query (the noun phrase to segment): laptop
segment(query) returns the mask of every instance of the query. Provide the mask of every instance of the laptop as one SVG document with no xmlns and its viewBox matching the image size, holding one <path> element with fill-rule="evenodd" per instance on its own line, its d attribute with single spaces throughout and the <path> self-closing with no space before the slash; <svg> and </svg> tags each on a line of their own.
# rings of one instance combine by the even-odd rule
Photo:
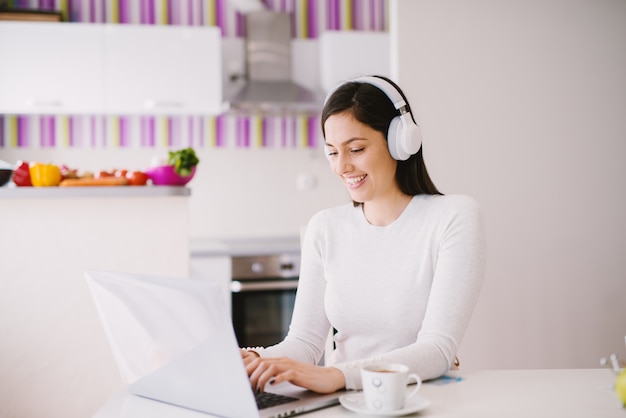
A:
<svg viewBox="0 0 626 418">
<path fill-rule="evenodd" d="M 288 383 L 283 383 L 272 387 L 271 393 L 290 398 L 288 403 L 266 407 L 258 407 L 243 364 L 222 288 L 208 281 L 197 279 L 164 277 L 105 271 L 87 270 L 85 276 L 116 362 L 131 394 L 192 410 L 225 417 L 287 417 L 338 404 L 338 398 L 343 392 L 321 395 Z"/>
</svg>

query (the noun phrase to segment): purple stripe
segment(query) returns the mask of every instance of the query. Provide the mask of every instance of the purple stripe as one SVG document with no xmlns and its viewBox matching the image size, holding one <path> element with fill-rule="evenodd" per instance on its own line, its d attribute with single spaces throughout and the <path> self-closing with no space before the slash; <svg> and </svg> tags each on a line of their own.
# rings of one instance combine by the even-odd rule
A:
<svg viewBox="0 0 626 418">
<path fill-rule="evenodd" d="M 297 119 L 298 118 L 294 117 L 290 119 L 291 125 L 290 123 L 291 132 L 290 139 L 291 139 L 290 143 L 291 147 L 295 147 L 298 145 L 297 142 Z"/>
<path fill-rule="evenodd" d="M 386 4 L 385 0 L 378 0 L 378 10 L 377 17 L 376 22 L 377 20 L 377 25 L 376 29 L 380 31 L 384 31 L 386 28 Z"/>
<path fill-rule="evenodd" d="M 174 12 L 172 2 L 173 1 L 169 0 L 167 2 L 167 22 L 166 20 L 165 24 L 172 24 L 173 22 L 173 16 Z"/>
<path fill-rule="evenodd" d="M 5 147 L 5 140 L 4 131 L 5 117 L 2 115 L 0 115 L 0 146 L 1 148 Z"/>
<path fill-rule="evenodd" d="M 154 117 L 150 117 L 149 120 L 149 145 L 152 147 L 156 146 L 156 133 L 155 135 L 156 129 L 156 118 Z"/>
<path fill-rule="evenodd" d="M 90 120 L 90 144 L 92 148 L 96 146 L 97 142 L 96 136 L 97 138 L 96 121 L 96 117 L 91 115 Z"/>
<path fill-rule="evenodd" d="M 89 0 L 89 7 L 88 5 L 89 11 L 89 22 L 94 23 L 96 23 L 95 4 L 95 0 Z"/>
<path fill-rule="evenodd" d="M 17 116 L 17 147 L 24 147 L 28 146 L 28 116 Z"/>
<path fill-rule="evenodd" d="M 141 126 L 142 131 L 141 134 L 142 139 L 141 144 L 145 147 L 154 147 L 155 143 L 155 118 L 148 116 L 144 116 L 141 120 L 142 125 Z"/>
<path fill-rule="evenodd" d="M 318 133 L 317 126 L 318 118 L 314 116 L 312 116 L 308 118 L 308 147 L 315 148 L 317 145 L 317 131 Z"/>
<path fill-rule="evenodd" d="M 193 0 L 188 0 L 187 6 L 187 16 L 188 24 L 189 26 L 193 26 L 195 25 L 194 21 L 194 17 L 193 8 L 194 10 L 193 4 L 194 4 Z"/>
<path fill-rule="evenodd" d="M 143 149 L 143 147 L 147 147 L 148 143 L 148 121 L 147 123 L 148 117 L 146 116 L 141 116 L 140 119 L 140 145 Z"/>
<path fill-rule="evenodd" d="M 46 116 L 43 116 L 39 117 L 39 144 L 42 148 L 46 146 L 46 141 L 48 140 L 48 136 L 46 130 Z"/>
<path fill-rule="evenodd" d="M 148 23 L 153 25 L 156 24 L 157 20 L 156 15 L 156 11 L 154 1 L 148 1 Z"/>
<path fill-rule="evenodd" d="M 240 37 L 244 37 L 246 36 L 245 25 L 245 18 L 243 14 L 239 12 L 235 12 L 235 36 Z"/>
<path fill-rule="evenodd" d="M 172 9 L 174 13 L 172 17 L 172 24 L 177 25 L 181 25 L 183 24 L 182 7 L 181 0 L 169 0 L 172 4 Z"/>
<path fill-rule="evenodd" d="M 120 123 L 119 127 L 120 131 L 119 133 L 120 137 L 120 144 L 119 142 L 120 147 L 128 147 L 130 143 L 129 133 L 130 129 L 130 119 L 127 117 L 120 117 Z"/>
<path fill-rule="evenodd" d="M 128 1 L 129 0 L 119 0 L 119 17 L 120 23 L 131 23 L 130 5 Z"/>
<path fill-rule="evenodd" d="M 173 118 L 171 117 L 167 117 L 168 133 L 168 145 L 171 146 L 173 145 L 174 135 L 174 130 L 173 123 L 174 125 Z"/>
<path fill-rule="evenodd" d="M 340 30 L 340 7 L 339 0 L 328 0 L 328 10 L 327 8 L 328 17 L 327 28 L 330 30 Z"/>
<path fill-rule="evenodd" d="M 317 4 L 317 0 L 309 0 L 308 5 L 307 13 L 308 23 L 308 31 L 307 38 L 314 39 L 318 37 L 318 27 Z"/>
<path fill-rule="evenodd" d="M 261 143 L 264 148 L 268 145 L 268 121 L 266 117 L 262 117 L 261 122 Z"/>
<path fill-rule="evenodd" d="M 281 124 L 280 128 L 281 132 L 280 133 L 281 143 L 281 147 L 285 147 L 286 145 L 287 124 L 287 119 L 288 118 L 285 117 L 281 118 Z"/>
<path fill-rule="evenodd" d="M 352 13 L 353 29 L 358 30 L 364 30 L 363 21 L 363 8 L 362 6 L 363 0 L 352 0 L 353 3 L 352 8 Z"/>
<path fill-rule="evenodd" d="M 49 146 L 51 147 L 55 147 L 56 145 L 56 117 L 52 116 L 50 116 L 48 122 L 48 129 L 50 137 L 49 140 Z"/>
<path fill-rule="evenodd" d="M 245 117 L 237 117 L 237 142 L 236 142 L 238 147 L 245 147 L 247 144 L 247 135 L 245 123 Z"/>
<path fill-rule="evenodd" d="M 69 116 L 68 119 L 69 128 L 68 137 L 69 146 L 72 147 L 74 144 L 74 118 L 71 116 Z"/>
<path fill-rule="evenodd" d="M 40 120 L 39 126 L 40 146 L 42 147 L 46 147 L 47 145 L 47 140 L 48 138 L 46 128 L 46 124 L 47 116 L 42 116 L 38 119 Z"/>
<path fill-rule="evenodd" d="M 149 23 L 148 10 L 149 0 L 140 0 L 140 13 L 139 20 L 140 24 L 147 24 Z"/>
<path fill-rule="evenodd" d="M 226 11 L 225 0 L 216 0 L 216 10 L 215 14 L 216 18 L 216 23 L 221 29 L 222 38 L 227 35 L 227 26 Z"/>
<path fill-rule="evenodd" d="M 216 142 L 215 142 L 217 147 L 220 147 L 224 145 L 225 133 L 225 115 L 221 115 L 216 118 Z"/>
<path fill-rule="evenodd" d="M 74 22 L 76 21 L 74 13 L 74 7 L 73 2 L 72 0 L 68 0 L 67 5 L 67 20 L 70 22 Z"/>
<path fill-rule="evenodd" d="M 54 0 L 40 0 L 39 3 L 39 9 L 44 10 L 54 10 Z"/>
</svg>

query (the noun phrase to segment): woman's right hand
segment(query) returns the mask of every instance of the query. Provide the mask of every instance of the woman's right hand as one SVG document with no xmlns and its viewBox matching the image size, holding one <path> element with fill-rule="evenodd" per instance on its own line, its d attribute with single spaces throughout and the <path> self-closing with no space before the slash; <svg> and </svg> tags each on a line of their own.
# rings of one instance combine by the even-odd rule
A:
<svg viewBox="0 0 626 418">
<path fill-rule="evenodd" d="M 345 379 L 343 374 L 340 370 L 333 367 L 324 367 L 306 364 L 289 358 L 262 358 L 253 352 L 242 353 L 247 373 L 253 390 L 263 392 L 266 388 L 266 384 L 272 385 L 284 382 L 289 382 L 293 384 L 313 391 L 319 393 L 332 393 L 345 387 Z"/>
</svg>

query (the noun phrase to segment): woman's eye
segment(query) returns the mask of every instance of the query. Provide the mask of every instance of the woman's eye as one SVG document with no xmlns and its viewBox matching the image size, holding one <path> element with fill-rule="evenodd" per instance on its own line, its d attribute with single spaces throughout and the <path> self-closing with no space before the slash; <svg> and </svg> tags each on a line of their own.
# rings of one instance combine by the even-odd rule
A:
<svg viewBox="0 0 626 418">
<path fill-rule="evenodd" d="M 351 152 L 354 153 L 359 153 L 363 151 L 364 150 L 363 146 L 362 148 L 352 149 Z"/>
</svg>

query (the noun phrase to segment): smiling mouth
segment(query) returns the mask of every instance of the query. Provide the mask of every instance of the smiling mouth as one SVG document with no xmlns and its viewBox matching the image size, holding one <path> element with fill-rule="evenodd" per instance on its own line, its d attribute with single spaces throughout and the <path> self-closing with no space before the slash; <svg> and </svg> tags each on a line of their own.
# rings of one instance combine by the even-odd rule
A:
<svg viewBox="0 0 626 418">
<path fill-rule="evenodd" d="M 349 187 L 354 187 L 361 183 L 367 176 L 368 175 L 362 175 L 360 176 L 345 178 L 345 181 Z"/>
</svg>

